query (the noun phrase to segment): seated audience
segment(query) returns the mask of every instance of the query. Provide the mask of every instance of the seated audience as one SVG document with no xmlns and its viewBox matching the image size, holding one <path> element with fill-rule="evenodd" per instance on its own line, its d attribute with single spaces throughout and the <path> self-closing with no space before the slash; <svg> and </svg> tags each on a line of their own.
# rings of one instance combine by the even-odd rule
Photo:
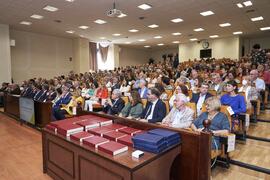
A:
<svg viewBox="0 0 270 180">
<path fill-rule="evenodd" d="M 206 99 L 207 99 L 212 96 L 209 92 L 208 94 L 209 85 L 207 84 L 209 83 L 203 82 L 200 88 L 200 92 L 196 94 L 192 94 L 192 99 L 189 101 L 196 103 L 197 115 L 200 115 L 202 107 Z"/>
<path fill-rule="evenodd" d="M 112 115 L 116 115 L 120 113 L 123 108 L 124 108 L 125 104 L 124 100 L 121 98 L 122 94 L 120 90 L 118 89 L 114 89 L 111 96 L 111 99 L 108 98 L 105 102 L 104 108 L 103 111 L 108 114 Z"/>
<path fill-rule="evenodd" d="M 210 123 L 209 130 L 213 133 L 214 137 L 212 139 L 212 149 L 216 149 L 217 146 L 219 150 L 220 148 L 219 135 L 226 134 L 228 134 L 230 131 L 230 124 L 228 118 L 224 113 L 220 112 L 221 103 L 219 99 L 216 97 L 210 97 L 205 102 L 207 111 L 202 113 L 193 123 L 191 126 L 192 130 L 197 131 L 201 131 L 204 129 L 203 122 L 206 120 L 210 120 L 211 124 Z"/>
<path fill-rule="evenodd" d="M 166 117 L 162 120 L 162 124 L 168 126 L 178 128 L 188 128 L 191 124 L 193 120 L 194 115 L 194 111 L 190 108 L 185 105 L 188 101 L 187 97 L 183 94 L 182 93 L 178 93 L 174 101 L 174 106 Z"/>
<path fill-rule="evenodd" d="M 161 100 L 168 100 L 168 95 L 165 91 L 165 89 L 163 85 L 159 83 L 156 83 L 155 86 L 155 88 L 157 88 L 161 94 L 160 97 Z"/>
<path fill-rule="evenodd" d="M 151 123 L 161 122 L 162 120 L 166 115 L 166 107 L 163 101 L 159 99 L 160 95 L 160 92 L 155 88 L 150 88 L 148 91 L 148 101 L 144 110 L 140 116 L 142 121 L 147 121 Z"/>
<path fill-rule="evenodd" d="M 210 88 L 211 90 L 215 90 L 217 93 L 217 95 L 221 95 L 222 91 L 224 91 L 224 88 L 225 84 L 226 83 L 222 82 L 222 77 L 221 79 L 220 74 L 216 73 L 212 76 L 213 85 L 212 83 L 212 86 Z"/>
<path fill-rule="evenodd" d="M 127 117 L 135 118 L 139 118 L 143 111 L 143 105 L 142 105 L 140 96 L 138 92 L 136 91 L 132 91 L 129 97 L 129 101 L 122 110 L 120 114 L 120 116 Z"/>
<path fill-rule="evenodd" d="M 221 102 L 223 105 L 227 105 L 230 106 L 236 115 L 241 113 L 245 113 L 246 111 L 246 105 L 244 97 L 236 93 L 238 92 L 237 83 L 233 80 L 227 82 L 226 87 L 227 94 L 224 94 L 221 98 Z"/>
</svg>

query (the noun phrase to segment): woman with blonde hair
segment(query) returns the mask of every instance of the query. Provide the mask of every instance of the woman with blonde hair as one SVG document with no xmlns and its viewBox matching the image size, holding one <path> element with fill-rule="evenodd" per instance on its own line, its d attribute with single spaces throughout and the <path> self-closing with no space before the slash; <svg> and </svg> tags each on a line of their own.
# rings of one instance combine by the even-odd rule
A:
<svg viewBox="0 0 270 180">
<path fill-rule="evenodd" d="M 206 120 L 210 120 L 211 122 L 210 127 L 209 125 L 209 130 L 213 133 L 214 137 L 212 140 L 212 148 L 215 149 L 215 143 L 220 149 L 219 139 L 218 135 L 230 133 L 230 124 L 228 118 L 224 113 L 220 112 L 221 104 L 220 100 L 216 97 L 210 97 L 205 101 L 207 111 L 202 113 L 192 124 L 191 126 L 192 130 L 197 131 L 201 131 L 204 129 L 203 122 Z"/>
</svg>

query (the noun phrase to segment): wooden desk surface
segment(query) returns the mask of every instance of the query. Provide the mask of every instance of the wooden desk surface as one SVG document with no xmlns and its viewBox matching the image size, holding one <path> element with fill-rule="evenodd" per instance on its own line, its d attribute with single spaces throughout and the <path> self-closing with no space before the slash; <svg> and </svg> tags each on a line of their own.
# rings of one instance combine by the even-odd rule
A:
<svg viewBox="0 0 270 180">
<path fill-rule="evenodd" d="M 144 156 L 138 159 L 132 157 L 132 152 L 137 150 L 131 147 L 128 147 L 128 151 L 122 153 L 114 156 L 111 155 L 98 150 L 94 148 L 83 144 L 65 137 L 59 134 L 55 134 L 49 130 L 48 131 L 45 127 L 44 131 L 54 136 L 58 137 L 75 145 L 81 148 L 96 154 L 116 163 L 128 169 L 133 171 L 139 168 L 145 164 L 149 163 L 154 160 L 161 156 L 167 152 L 173 149 L 178 152 L 179 155 L 180 151 L 180 145 L 177 145 L 170 148 L 166 150 L 159 154 L 157 154 L 146 152 L 144 150 Z"/>
</svg>

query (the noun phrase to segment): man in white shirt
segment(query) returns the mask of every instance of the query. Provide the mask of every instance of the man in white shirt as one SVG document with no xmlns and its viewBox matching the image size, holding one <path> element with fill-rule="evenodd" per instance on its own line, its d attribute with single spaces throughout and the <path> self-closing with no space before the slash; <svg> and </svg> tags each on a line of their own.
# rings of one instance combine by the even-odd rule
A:
<svg viewBox="0 0 270 180">
<path fill-rule="evenodd" d="M 176 99 L 174 101 L 175 106 L 165 118 L 163 119 L 162 124 L 168 126 L 178 128 L 189 128 L 192 123 L 194 116 L 194 111 L 190 108 L 186 106 L 186 104 L 188 101 L 187 97 L 184 94 L 180 93 L 176 95 Z"/>
<path fill-rule="evenodd" d="M 225 83 L 222 82 L 222 77 L 221 79 L 220 75 L 221 74 L 215 73 L 212 78 L 213 83 L 214 82 L 211 87 L 210 89 L 212 89 L 216 91 L 219 96 L 224 89 Z"/>
<path fill-rule="evenodd" d="M 257 70 L 252 70 L 250 73 L 251 80 L 254 84 L 255 83 L 256 90 L 259 92 L 264 91 L 265 89 L 265 83 L 263 79 L 258 78 L 259 73 L 258 72 Z"/>
</svg>

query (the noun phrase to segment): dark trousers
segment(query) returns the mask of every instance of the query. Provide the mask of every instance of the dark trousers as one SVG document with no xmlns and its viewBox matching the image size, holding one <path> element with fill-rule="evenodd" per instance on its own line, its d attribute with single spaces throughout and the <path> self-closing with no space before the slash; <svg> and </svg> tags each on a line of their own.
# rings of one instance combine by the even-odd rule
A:
<svg viewBox="0 0 270 180">
<path fill-rule="evenodd" d="M 53 117 L 53 119 L 58 120 L 66 119 L 65 118 L 65 114 L 67 114 L 66 110 L 62 110 L 59 108 L 54 108 L 52 109 L 53 113 L 52 111 Z"/>
</svg>

